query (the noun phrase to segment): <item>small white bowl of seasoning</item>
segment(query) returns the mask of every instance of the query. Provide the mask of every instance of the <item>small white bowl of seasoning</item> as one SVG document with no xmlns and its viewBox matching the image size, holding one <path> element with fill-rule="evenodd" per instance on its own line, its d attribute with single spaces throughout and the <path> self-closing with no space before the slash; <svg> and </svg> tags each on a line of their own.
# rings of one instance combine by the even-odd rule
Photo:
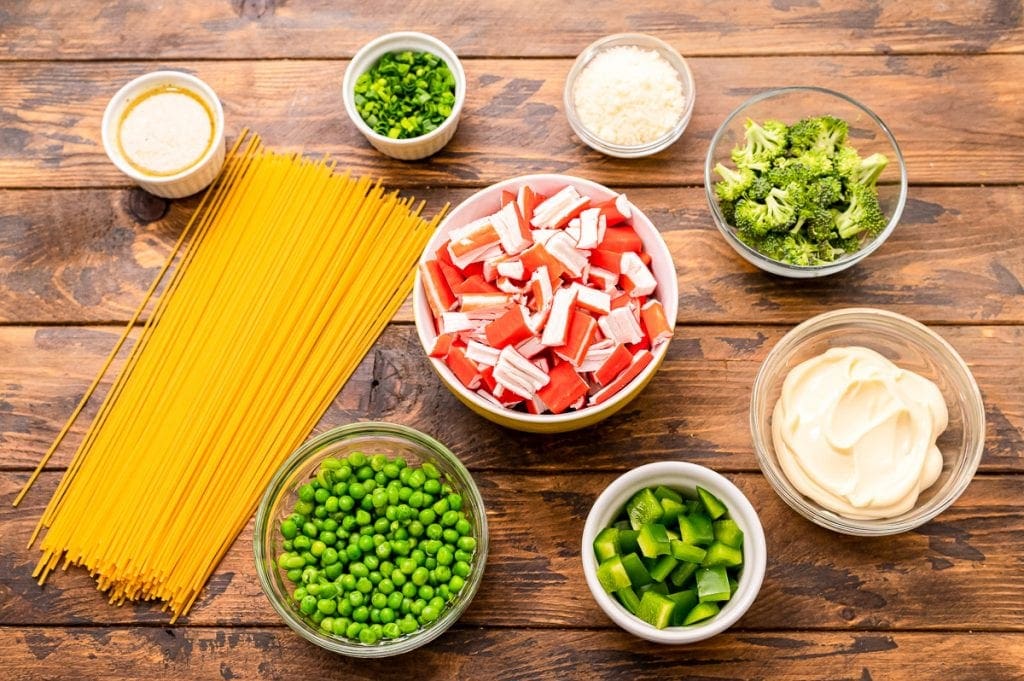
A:
<svg viewBox="0 0 1024 681">
<path fill-rule="evenodd" d="M 691 119 L 695 97 L 694 80 L 686 60 L 669 44 L 653 36 L 636 33 L 609 35 L 592 43 L 579 55 L 569 71 L 563 94 L 564 107 L 571 128 L 586 145 L 607 155 L 622 158 L 637 158 L 652 155 L 666 149 L 681 137 Z"/>
<path fill-rule="evenodd" d="M 129 82 L 114 95 L 104 112 L 101 131 L 104 148 L 111 161 L 126 175 L 151 194 L 165 198 L 178 198 L 197 193 L 211 184 L 220 171 L 225 159 L 224 116 L 222 105 L 212 88 L 200 79 L 185 72 L 167 70 L 148 73 Z"/>
<path fill-rule="evenodd" d="M 342 97 L 347 114 L 359 131 L 375 149 L 389 157 L 407 161 L 423 159 L 440 151 L 454 136 L 460 119 L 466 95 L 466 76 L 461 62 L 454 51 L 442 41 L 428 34 L 412 31 L 402 31 L 379 36 L 361 48 L 353 57 L 345 71 L 342 87 Z M 415 126 L 412 131 L 400 129 L 399 120 L 394 120 L 382 113 L 379 120 L 364 118 L 364 99 L 373 88 L 361 80 L 364 75 L 368 77 L 386 61 L 391 61 L 396 57 L 414 59 L 414 63 L 399 62 L 410 68 L 426 68 L 430 73 L 430 82 L 426 90 L 416 87 L 416 94 L 425 94 L 428 101 L 415 103 L 411 116 L 429 121 L 429 125 Z M 439 88 L 433 77 L 442 72 L 442 66 L 448 71 L 444 76 L 444 86 Z M 390 74 L 377 74 L 381 78 L 390 83 Z M 392 129 L 398 135 L 393 138 Z"/>
</svg>

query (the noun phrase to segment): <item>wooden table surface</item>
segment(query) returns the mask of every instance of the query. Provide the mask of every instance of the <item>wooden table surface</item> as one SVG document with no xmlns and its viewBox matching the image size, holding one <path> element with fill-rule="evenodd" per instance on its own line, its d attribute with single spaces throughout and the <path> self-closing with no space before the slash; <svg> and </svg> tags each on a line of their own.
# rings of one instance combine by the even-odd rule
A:
<svg viewBox="0 0 1024 681">
<path fill-rule="evenodd" d="M 1024 679 L 1024 147 L 1024 10 L 1016 1 L 886 3 L 851 0 L 775 0 L 770 3 L 493 0 L 488 2 L 204 0 L 152 3 L 123 0 L 14 0 L 0 4 L 0 678 L 404 678 Z M 624 190 L 661 228 L 679 269 L 679 323 L 665 363 L 647 390 L 620 415 L 582 432 L 557 436 L 526 435 L 499 428 L 464 409 L 429 371 L 404 307 L 324 417 L 317 431 L 359 419 L 384 419 L 422 428 L 450 446 L 472 470 L 487 504 L 492 544 L 483 586 L 461 621 L 439 640 L 414 654 L 383 661 L 353 661 L 311 647 L 284 626 L 260 591 L 252 558 L 251 524 L 242 533 L 187 619 L 172 627 L 154 606 L 111 607 L 80 569 L 58 574 L 42 589 L 29 577 L 37 552 L 24 548 L 29 533 L 68 461 L 72 446 L 62 447 L 20 509 L 9 503 L 88 385 L 197 201 L 163 201 L 132 188 L 102 153 L 98 123 L 109 96 L 128 79 L 159 67 L 190 70 L 211 84 L 223 100 L 230 136 L 250 125 L 273 147 L 332 153 L 348 165 L 439 206 L 501 179 L 528 172 L 567 172 Z M 803 520 L 778 499 L 758 470 L 746 424 L 751 382 L 766 353 L 790 327 L 821 311 L 856 305 L 880 306 L 928 323 L 956 347 L 971 366 L 986 400 L 987 434 L 984 459 L 972 484 L 951 509 L 918 530 L 882 540 L 832 534 Z M 702 186 L 702 161 L 714 129 L 739 102 L 767 87 L 798 84 L 836 87 L 870 106 L 890 125 L 906 156 L 911 191 L 900 227 L 878 252 L 848 272 L 818 281 L 789 281 L 762 274 L 737 257 L 712 226 Z M 764 588 L 748 614 L 729 632 L 697 645 L 677 649 L 645 643 L 612 626 L 590 597 L 581 572 L 579 541 L 586 513 L 599 491 L 624 470 L 659 459 L 691 460 L 722 471 L 748 494 L 765 524 L 769 556 Z M 603 157 L 574 139 L 561 109 L 563 80 L 575 55 L 598 36 L 621 31 L 645 31 L 666 39 L 690 60 L 699 97 L 683 140 L 654 158 L 628 161 Z M 463 120 L 452 144 L 428 162 L 392 162 L 370 149 L 344 115 L 338 90 L 348 56 L 375 35 L 402 29 L 424 30 L 448 42 L 463 58 L 469 85 Z"/>
</svg>

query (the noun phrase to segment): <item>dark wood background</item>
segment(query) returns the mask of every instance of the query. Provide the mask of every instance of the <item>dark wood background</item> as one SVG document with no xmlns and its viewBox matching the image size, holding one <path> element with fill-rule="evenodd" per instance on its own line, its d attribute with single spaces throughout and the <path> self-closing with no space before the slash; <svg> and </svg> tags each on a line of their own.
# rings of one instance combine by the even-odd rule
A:
<svg viewBox="0 0 1024 681">
<path fill-rule="evenodd" d="M 4 678 L 404 678 L 1024 679 L 1024 193 L 1024 10 L 1016 1 L 891 3 L 862 1 L 684 2 L 394 1 L 363 2 L 235 0 L 148 3 L 125 0 L 16 0 L 0 3 L 0 675 Z M 191 70 L 215 87 L 224 103 L 230 136 L 250 125 L 272 146 L 328 153 L 438 206 L 502 178 L 533 171 L 571 172 L 626 191 L 661 227 L 679 268 L 680 321 L 666 362 L 648 389 L 620 415 L 582 433 L 541 437 L 501 429 L 464 410 L 429 371 L 404 307 L 317 428 L 370 418 L 403 422 L 435 435 L 462 457 L 475 475 L 488 507 L 492 544 L 484 585 L 462 620 L 436 643 L 402 658 L 364 663 L 324 653 L 285 629 L 259 590 L 251 553 L 251 526 L 242 533 L 190 615 L 175 627 L 152 606 L 111 607 L 79 569 L 55 575 L 42 590 L 29 577 L 37 552 L 24 549 L 28 534 L 66 465 L 76 437 L 56 455 L 22 508 L 9 503 L 85 389 L 197 201 L 165 202 L 133 189 L 107 160 L 98 139 L 101 111 L 115 90 L 135 75 L 163 67 Z M 751 380 L 766 353 L 789 328 L 816 313 L 855 304 L 899 311 L 932 325 L 965 356 L 983 391 L 988 419 L 986 451 L 978 476 L 955 506 L 923 528 L 884 540 L 835 535 L 804 521 L 781 502 L 758 471 L 746 425 Z M 700 181 L 709 136 L 732 108 L 763 88 L 794 84 L 832 86 L 868 104 L 891 126 L 906 155 L 911 188 L 904 220 L 884 248 L 847 273 L 813 282 L 786 281 L 755 271 L 730 250 L 711 223 Z M 599 491 L 625 469 L 660 459 L 694 460 L 723 472 L 745 490 L 760 513 L 768 539 L 769 567 L 758 601 L 731 631 L 698 645 L 674 648 L 645 643 L 615 628 L 588 595 L 578 556 L 585 515 Z M 622 30 L 662 36 L 691 61 L 698 94 L 693 120 L 679 144 L 653 158 L 629 162 L 600 156 L 575 140 L 562 113 L 561 90 L 571 61 L 592 39 Z M 463 121 L 451 145 L 426 163 L 392 162 L 370 149 L 344 115 L 339 89 L 347 57 L 376 34 L 405 29 L 423 30 L 446 40 L 463 58 L 470 86 Z"/>
</svg>

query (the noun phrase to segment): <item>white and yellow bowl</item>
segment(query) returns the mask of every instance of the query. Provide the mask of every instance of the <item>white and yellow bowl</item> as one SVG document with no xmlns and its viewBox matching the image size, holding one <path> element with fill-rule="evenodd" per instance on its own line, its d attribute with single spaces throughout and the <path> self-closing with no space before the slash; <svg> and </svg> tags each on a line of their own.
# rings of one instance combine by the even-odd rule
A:
<svg viewBox="0 0 1024 681">
<path fill-rule="evenodd" d="M 552 433 L 571 431 L 592 425 L 616 413 L 637 396 L 650 381 L 666 356 L 668 341 L 653 350 L 654 360 L 629 384 L 607 402 L 567 413 L 535 415 L 498 406 L 484 399 L 464 386 L 443 361 L 428 356 L 436 335 L 433 319 L 418 273 L 413 294 L 414 314 L 418 335 L 429 362 L 442 381 L 456 397 L 474 412 L 502 426 L 527 432 Z M 517 177 L 497 183 L 474 194 L 457 206 L 444 220 L 424 250 L 421 261 L 430 260 L 447 239 L 451 230 L 497 211 L 502 191 L 516 192 L 524 184 L 542 194 L 550 195 L 568 184 L 574 185 L 579 192 L 601 202 L 618 194 L 598 183 L 568 175 L 554 174 L 538 174 Z M 667 319 L 674 327 L 678 306 L 678 291 L 676 271 L 671 254 L 657 229 L 646 215 L 633 203 L 633 226 L 651 259 L 651 268 L 658 284 L 654 295 L 663 305 Z"/>
</svg>

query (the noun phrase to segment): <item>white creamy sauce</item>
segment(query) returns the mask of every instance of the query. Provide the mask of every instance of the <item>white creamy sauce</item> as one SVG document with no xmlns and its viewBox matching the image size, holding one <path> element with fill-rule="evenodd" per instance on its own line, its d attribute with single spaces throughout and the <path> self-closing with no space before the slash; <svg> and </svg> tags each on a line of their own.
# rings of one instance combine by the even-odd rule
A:
<svg viewBox="0 0 1024 681">
<path fill-rule="evenodd" d="M 156 176 L 167 176 L 179 173 L 196 164 L 210 148 L 214 132 L 212 114 L 197 97 L 191 93 L 175 87 L 164 87 L 144 94 L 129 107 L 122 118 L 118 132 L 118 140 L 123 154 L 130 165 L 140 172 Z"/>
<path fill-rule="evenodd" d="M 896 516 L 912 509 L 921 493 L 938 479 L 944 461 L 935 441 L 948 425 L 948 411 L 942 395 L 935 383 L 911 371 L 902 369 L 878 353 L 864 347 L 841 347 L 832 349 L 793 368 L 788 374 L 773 413 L 772 426 L 774 446 L 782 470 L 796 489 L 822 506 L 850 519 L 876 519 Z"/>
<path fill-rule="evenodd" d="M 669 132 L 679 121 L 683 113 L 685 101 L 680 80 L 673 66 L 657 52 L 630 46 L 619 46 L 600 52 L 588 63 L 575 82 L 572 95 L 576 111 L 583 126 L 604 141 L 620 145 L 637 145 L 652 142 Z"/>
</svg>

